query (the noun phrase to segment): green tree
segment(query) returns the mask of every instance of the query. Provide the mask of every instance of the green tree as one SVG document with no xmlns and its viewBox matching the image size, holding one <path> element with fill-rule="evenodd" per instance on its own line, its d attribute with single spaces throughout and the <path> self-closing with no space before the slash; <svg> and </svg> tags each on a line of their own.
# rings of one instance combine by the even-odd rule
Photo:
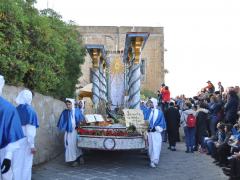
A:
<svg viewBox="0 0 240 180">
<path fill-rule="evenodd" d="M 149 97 L 152 97 L 157 98 L 157 94 L 152 91 L 144 89 L 142 90 L 141 91 L 141 98 L 145 99 Z"/>
<path fill-rule="evenodd" d="M 4 75 L 8 84 L 19 85 L 23 85 L 31 89 L 47 95 L 51 95 L 60 98 L 73 96 L 78 77 L 82 74 L 79 65 L 84 62 L 85 51 L 81 42 L 81 37 L 74 24 L 62 21 L 61 16 L 51 9 L 46 9 L 40 12 L 33 6 L 36 0 L 1 0 L 0 5 L 0 73 Z"/>
</svg>

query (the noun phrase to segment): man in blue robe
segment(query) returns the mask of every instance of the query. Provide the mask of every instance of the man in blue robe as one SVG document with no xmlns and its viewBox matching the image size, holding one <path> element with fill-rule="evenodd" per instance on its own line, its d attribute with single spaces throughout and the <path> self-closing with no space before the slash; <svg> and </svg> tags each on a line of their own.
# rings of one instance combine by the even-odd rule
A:
<svg viewBox="0 0 240 180">
<path fill-rule="evenodd" d="M 67 163 L 71 163 L 71 166 L 77 166 L 79 162 L 80 163 L 82 162 L 83 164 L 82 151 L 77 146 L 77 133 L 76 128 L 79 124 L 81 120 L 82 122 L 84 119 L 84 117 L 79 108 L 74 108 L 74 99 L 66 99 L 65 104 L 66 102 L 67 109 L 64 110 L 61 115 L 58 122 L 57 126 L 59 129 L 60 130 L 65 132 L 64 138 L 65 152 L 65 160 Z"/>
<path fill-rule="evenodd" d="M 20 148 L 14 153 L 13 162 L 13 167 L 14 179 L 23 180 L 31 180 L 32 170 L 33 159 L 33 155 L 36 153 L 35 144 L 36 129 L 39 127 L 37 114 L 31 105 L 32 99 L 32 95 L 31 91 L 27 90 L 22 90 L 18 95 L 16 99 L 16 103 L 18 104 L 17 109 L 18 112 L 20 117 L 22 128 L 25 138 L 22 139 L 20 144 Z"/>
<path fill-rule="evenodd" d="M 4 77 L 0 75 L 0 159 L 1 167 L 0 180 L 12 180 L 13 176 L 11 165 L 12 163 L 12 158 L 14 153 L 19 147 L 19 142 L 24 136 L 22 130 L 19 116 L 17 111 L 15 107 L 10 103 L 3 98 L 1 96 L 3 87 L 5 83 Z"/>
<path fill-rule="evenodd" d="M 154 168 L 158 165 L 159 161 L 162 143 L 162 138 L 161 133 L 165 128 L 166 130 L 166 124 L 163 112 L 161 110 L 157 109 L 157 99 L 153 98 L 151 98 L 150 101 L 151 101 L 150 105 L 151 109 L 151 112 L 148 120 L 149 122 L 148 139 L 148 143 L 149 145 L 148 150 L 150 161 L 150 165 L 153 169 Z"/>
</svg>

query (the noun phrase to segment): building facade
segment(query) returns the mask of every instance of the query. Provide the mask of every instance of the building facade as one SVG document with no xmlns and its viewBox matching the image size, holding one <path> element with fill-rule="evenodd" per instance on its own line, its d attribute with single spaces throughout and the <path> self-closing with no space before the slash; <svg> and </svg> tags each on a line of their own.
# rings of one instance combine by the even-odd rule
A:
<svg viewBox="0 0 240 180">
<path fill-rule="evenodd" d="M 141 75 L 142 73 L 141 82 L 141 90 L 149 90 L 155 92 L 160 88 L 160 84 L 164 82 L 164 35 L 162 27 L 131 27 L 99 26 L 79 26 L 78 30 L 82 36 L 83 44 L 103 44 L 107 52 L 107 56 L 111 61 L 111 57 L 121 55 L 124 49 L 126 34 L 128 32 L 146 32 L 151 33 L 149 37 L 142 52 L 141 61 L 142 62 L 141 69 Z M 92 61 L 89 55 L 86 53 L 85 62 L 82 66 L 81 64 L 82 75 L 79 79 L 79 84 L 78 86 L 82 87 L 89 83 L 90 83 L 90 69 L 92 66 Z"/>
</svg>

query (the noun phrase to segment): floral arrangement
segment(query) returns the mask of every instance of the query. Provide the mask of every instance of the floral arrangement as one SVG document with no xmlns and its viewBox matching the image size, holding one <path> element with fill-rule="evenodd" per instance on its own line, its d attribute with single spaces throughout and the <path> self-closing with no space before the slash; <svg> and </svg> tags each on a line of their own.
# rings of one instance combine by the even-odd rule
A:
<svg viewBox="0 0 240 180">
<path fill-rule="evenodd" d="M 126 137 L 131 136 L 136 136 L 140 135 L 139 133 L 125 130 L 109 129 L 108 130 L 104 129 L 90 129 L 78 128 L 77 130 L 78 134 L 82 135 L 86 135 L 101 136 L 122 136 Z"/>
</svg>

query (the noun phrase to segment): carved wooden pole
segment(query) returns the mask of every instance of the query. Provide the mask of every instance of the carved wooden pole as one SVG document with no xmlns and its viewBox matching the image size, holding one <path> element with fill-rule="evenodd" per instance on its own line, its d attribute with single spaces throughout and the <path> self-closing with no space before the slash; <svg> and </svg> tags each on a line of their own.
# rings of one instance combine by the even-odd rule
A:
<svg viewBox="0 0 240 180">
<path fill-rule="evenodd" d="M 103 81 L 102 79 L 103 85 L 103 98 L 107 103 L 107 86 L 106 71 L 106 62 L 104 62 L 103 65 L 102 73 Z"/>
<path fill-rule="evenodd" d="M 92 58 L 93 66 L 91 70 L 91 81 L 93 85 L 92 88 L 92 92 L 93 96 L 92 99 L 95 107 L 95 111 L 97 109 L 100 97 L 100 83 L 99 79 L 100 75 L 99 70 L 99 66 L 100 58 L 101 54 L 99 49 L 92 49 L 91 54 L 90 54 Z"/>
<path fill-rule="evenodd" d="M 92 88 L 92 100 L 94 105 L 94 109 L 96 113 L 98 113 L 100 100 L 104 99 L 105 102 L 104 95 L 104 83 L 103 66 L 103 62 L 105 58 L 105 50 L 103 45 L 95 44 L 90 44 L 85 46 L 88 52 L 91 57 L 93 66 L 92 65 L 91 72 L 91 81 L 93 85 Z"/>
<path fill-rule="evenodd" d="M 99 66 L 99 98 L 102 100 L 104 100 L 104 96 L 103 98 L 104 95 L 103 88 L 103 70 L 102 61 Z"/>
<path fill-rule="evenodd" d="M 141 77 L 140 67 L 141 55 L 141 49 L 143 41 L 143 38 L 139 37 L 137 37 L 131 42 L 133 58 L 130 60 L 129 77 L 128 83 L 129 101 L 129 108 L 132 109 L 139 109 L 140 107 L 140 89 L 141 81 L 140 83 Z"/>
</svg>

